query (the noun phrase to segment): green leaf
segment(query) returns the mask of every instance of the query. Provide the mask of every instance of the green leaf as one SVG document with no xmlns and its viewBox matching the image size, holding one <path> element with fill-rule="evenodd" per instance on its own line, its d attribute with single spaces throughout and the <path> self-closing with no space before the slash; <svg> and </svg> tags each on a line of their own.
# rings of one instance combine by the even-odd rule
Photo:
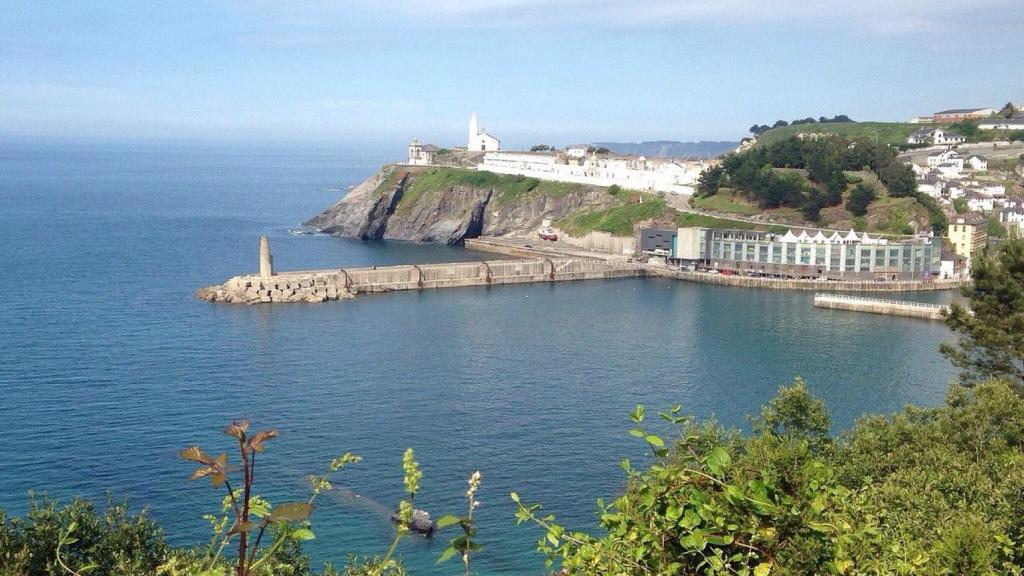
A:
<svg viewBox="0 0 1024 576">
<path fill-rule="evenodd" d="M 636 408 L 630 415 L 631 420 L 637 423 L 641 423 L 644 419 L 645 413 L 645 407 L 641 404 L 637 404 Z"/>
<path fill-rule="evenodd" d="M 662 438 L 656 435 L 648 434 L 645 438 L 646 442 L 647 442 L 654 447 L 659 448 L 664 448 L 665 444 Z"/>
<path fill-rule="evenodd" d="M 310 529 L 306 528 L 300 528 L 292 531 L 291 535 L 294 539 L 303 541 L 315 539 L 314 533 Z"/>
<path fill-rule="evenodd" d="M 461 518 L 453 515 L 446 515 L 437 520 L 436 525 L 437 529 L 442 529 L 453 525 L 461 523 Z"/>
<path fill-rule="evenodd" d="M 443 551 L 436 562 L 437 563 L 442 563 L 448 560 L 454 556 L 458 551 L 454 547 L 450 546 Z"/>
<path fill-rule="evenodd" d="M 708 468 L 713 474 L 718 475 L 722 474 L 731 464 L 731 458 L 726 450 L 721 447 L 714 447 L 705 459 L 705 463 Z"/>
<path fill-rule="evenodd" d="M 754 572 L 754 576 L 768 576 L 771 570 L 772 566 L 771 561 L 766 563 L 762 563 L 755 567 Z"/>
</svg>

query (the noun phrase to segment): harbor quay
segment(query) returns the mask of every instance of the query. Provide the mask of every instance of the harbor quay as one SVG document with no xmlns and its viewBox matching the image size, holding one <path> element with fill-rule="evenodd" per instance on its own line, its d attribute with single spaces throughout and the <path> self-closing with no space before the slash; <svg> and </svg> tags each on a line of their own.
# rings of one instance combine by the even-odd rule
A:
<svg viewBox="0 0 1024 576">
<path fill-rule="evenodd" d="M 268 239 L 260 237 L 258 273 L 236 276 L 221 284 L 200 288 L 196 293 L 197 298 L 207 301 L 233 304 L 310 303 L 349 299 L 361 294 L 476 286 L 642 277 L 648 276 L 739 287 L 840 292 L 888 292 L 950 290 L 965 285 L 964 279 L 936 280 L 895 279 L 834 281 L 826 278 L 812 279 L 777 278 L 719 274 L 683 269 L 654 262 L 645 263 L 621 256 L 590 257 L 578 250 L 562 252 L 549 245 L 534 245 L 511 239 L 491 238 L 466 241 L 467 249 L 513 256 L 513 259 L 411 265 L 379 266 L 278 272 L 274 270 Z"/>
</svg>

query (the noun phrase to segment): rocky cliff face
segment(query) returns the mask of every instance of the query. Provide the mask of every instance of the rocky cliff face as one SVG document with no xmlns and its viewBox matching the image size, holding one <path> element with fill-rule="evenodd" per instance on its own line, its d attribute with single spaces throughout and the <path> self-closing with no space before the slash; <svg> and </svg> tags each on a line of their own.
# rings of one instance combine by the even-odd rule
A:
<svg viewBox="0 0 1024 576">
<path fill-rule="evenodd" d="M 389 165 L 351 191 L 341 200 L 305 223 L 325 233 L 368 240 L 387 239 L 455 244 L 482 235 L 498 235 L 529 232 L 537 229 L 544 219 L 559 220 L 580 209 L 598 210 L 617 205 L 617 200 L 603 189 L 582 187 L 556 196 L 540 194 L 503 195 L 493 187 L 460 184 L 439 186 L 435 188 L 414 187 L 418 178 L 429 172 L 430 168 Z"/>
</svg>

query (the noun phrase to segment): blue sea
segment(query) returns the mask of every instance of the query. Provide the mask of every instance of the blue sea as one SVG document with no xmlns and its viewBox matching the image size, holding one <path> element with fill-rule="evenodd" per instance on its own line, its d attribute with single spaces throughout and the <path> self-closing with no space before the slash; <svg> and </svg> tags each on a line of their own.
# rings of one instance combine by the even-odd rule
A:
<svg viewBox="0 0 1024 576">
<path fill-rule="evenodd" d="M 322 497 L 313 518 L 317 538 L 305 546 L 317 563 L 384 552 L 390 540 L 389 512 L 402 496 L 402 451 L 413 446 L 424 473 L 417 505 L 436 515 L 463 512 L 466 478 L 476 469 L 484 474 L 476 516 L 484 548 L 473 562 L 479 574 L 544 574 L 543 558 L 533 550 L 540 531 L 514 525 L 511 490 L 575 528 L 595 529 L 595 498 L 616 496 L 624 484 L 619 460 L 649 461 L 643 445 L 628 435 L 628 412 L 639 402 L 653 411 L 679 402 L 685 412 L 741 427 L 780 386 L 799 374 L 830 405 L 839 431 L 864 412 L 891 412 L 909 403 L 939 404 L 956 373 L 937 352 L 950 333 L 938 322 L 813 309 L 809 293 L 750 290 L 647 279 L 471 288 L 376 295 L 320 305 L 229 306 L 195 300 L 193 290 L 257 268 L 258 236 L 268 234 L 278 269 L 475 260 L 494 257 L 448 246 L 382 243 L 288 233 L 404 150 L 385 146 L 21 140 L 0 140 L 0 458 L 0 507 L 18 515 L 26 510 L 29 490 L 61 499 L 120 497 L 159 520 L 175 544 L 192 545 L 209 537 L 203 513 L 217 509 L 221 498 L 206 482 L 187 480 L 192 468 L 175 454 L 195 442 L 215 453 L 232 449 L 222 427 L 241 417 L 280 432 L 258 464 L 257 492 L 279 502 L 306 497 L 306 478 L 346 451 L 365 457 L 335 478 L 336 490 Z M 408 538 L 398 549 L 415 574 L 452 574 L 460 567 L 434 565 L 446 538 Z M 947 301 L 951 294 L 932 294 L 917 299 Z"/>
</svg>

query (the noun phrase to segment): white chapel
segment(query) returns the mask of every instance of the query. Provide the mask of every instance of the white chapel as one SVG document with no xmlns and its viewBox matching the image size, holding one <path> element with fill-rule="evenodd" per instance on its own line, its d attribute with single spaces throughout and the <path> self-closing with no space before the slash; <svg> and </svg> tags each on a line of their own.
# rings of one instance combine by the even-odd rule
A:
<svg viewBox="0 0 1024 576">
<path fill-rule="evenodd" d="M 500 150 L 500 140 L 486 132 L 487 131 L 479 126 L 476 114 L 473 113 L 469 121 L 468 133 L 469 135 L 467 149 L 470 151 L 495 151 Z"/>
</svg>

